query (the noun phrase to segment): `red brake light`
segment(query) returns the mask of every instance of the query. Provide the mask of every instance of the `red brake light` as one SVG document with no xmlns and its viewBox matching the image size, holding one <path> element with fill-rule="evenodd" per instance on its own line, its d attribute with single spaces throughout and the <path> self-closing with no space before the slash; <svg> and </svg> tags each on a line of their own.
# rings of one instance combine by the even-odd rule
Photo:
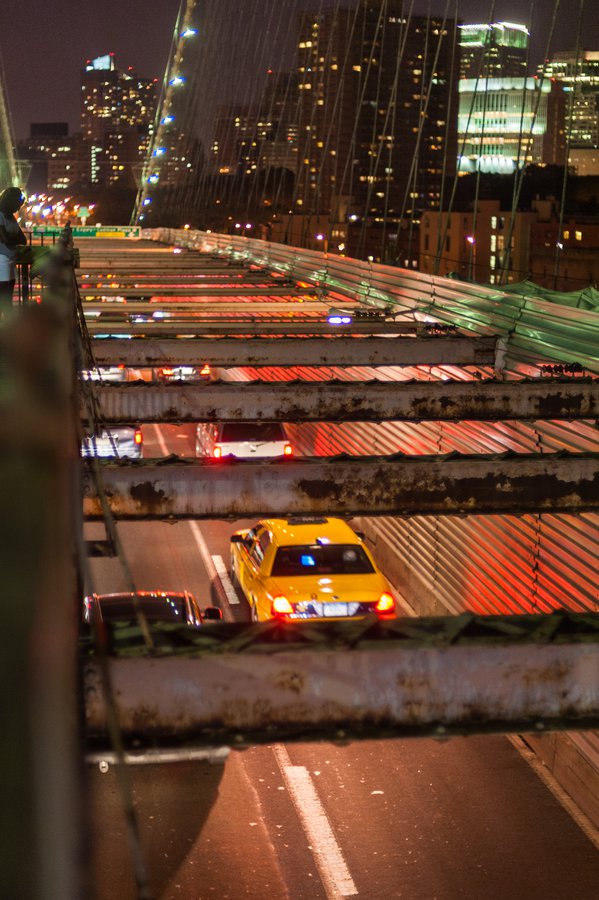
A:
<svg viewBox="0 0 599 900">
<path fill-rule="evenodd" d="M 293 607 L 285 596 L 278 596 L 272 599 L 272 612 L 276 615 L 285 615 L 293 613 Z"/>
<path fill-rule="evenodd" d="M 164 376 L 172 376 L 174 373 L 174 369 L 169 367 L 165 367 L 161 369 L 161 374 Z"/>
<path fill-rule="evenodd" d="M 286 443 L 284 447 L 284 455 L 287 456 L 292 456 L 293 454 L 293 449 L 291 445 L 292 444 Z"/>
<path fill-rule="evenodd" d="M 213 457 L 216 459 L 220 459 L 222 456 L 222 447 L 221 447 L 217 445 L 217 446 L 214 447 L 213 453 Z"/>
<path fill-rule="evenodd" d="M 379 613 L 383 613 L 388 614 L 394 612 L 395 606 L 395 601 L 392 595 L 384 591 L 381 595 L 376 605 L 376 611 Z"/>
<path fill-rule="evenodd" d="M 135 429 L 135 435 L 134 440 L 136 445 L 141 445 L 143 442 L 143 437 L 142 432 L 140 428 Z"/>
<path fill-rule="evenodd" d="M 210 365 L 206 364 L 201 368 L 200 373 L 202 375 L 210 375 L 211 371 Z"/>
</svg>

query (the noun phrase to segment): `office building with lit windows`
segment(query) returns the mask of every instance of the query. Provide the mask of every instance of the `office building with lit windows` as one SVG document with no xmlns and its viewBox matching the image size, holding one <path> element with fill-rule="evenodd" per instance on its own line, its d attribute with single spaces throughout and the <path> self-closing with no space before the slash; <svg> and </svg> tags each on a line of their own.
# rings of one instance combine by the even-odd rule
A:
<svg viewBox="0 0 599 900">
<path fill-rule="evenodd" d="M 523 280 L 529 275 L 530 233 L 532 224 L 547 214 L 547 205 L 544 201 L 536 203 L 533 210 L 513 212 L 501 209 L 500 200 L 480 200 L 477 205 L 476 216 L 471 209 L 442 214 L 425 213 L 422 218 L 420 233 L 420 270 L 424 273 L 437 274 L 442 276 L 451 274 L 468 281 L 491 284 L 504 284 Z"/>
<path fill-rule="evenodd" d="M 463 173 L 479 171 L 497 174 L 510 174 L 528 164 L 548 164 L 563 165 L 565 158 L 565 144 L 564 121 L 566 98 L 563 86 L 547 78 L 499 77 L 481 79 L 461 78 L 459 85 L 458 139 L 459 147 L 458 172 Z"/>
<path fill-rule="evenodd" d="M 580 175 L 599 175 L 599 51 L 582 50 L 557 52 L 553 54 L 552 58 L 539 68 L 539 74 L 554 79 L 565 87 L 568 99 L 565 116 L 565 126 L 569 134 L 569 165 Z"/>
<path fill-rule="evenodd" d="M 490 24 L 464 24 L 458 26 L 460 53 L 460 78 L 464 79 L 514 77 L 524 77 L 527 73 L 527 59 L 530 34 L 524 25 L 504 22 Z"/>
<path fill-rule="evenodd" d="M 64 122 L 31 123 L 29 136 L 18 143 L 18 153 L 21 164 L 27 175 L 27 193 L 49 193 L 57 191 L 68 191 L 79 185 L 89 183 L 89 164 L 87 148 L 80 134 L 70 135 L 68 123 Z"/>
<path fill-rule="evenodd" d="M 283 72 L 270 72 L 260 103 L 252 106 L 230 103 L 219 106 L 216 114 L 213 138 L 210 147 L 212 170 L 221 174 L 237 174 L 250 175 L 261 170 L 271 168 L 284 168 L 294 173 L 297 166 L 297 79 L 295 73 Z"/>
<path fill-rule="evenodd" d="M 334 221 L 362 221 L 397 233 L 400 220 L 417 221 L 423 209 L 439 208 L 444 171 L 449 178 L 454 174 L 457 151 L 455 123 L 457 116 L 457 78 L 452 79 L 452 54 L 456 39 L 456 21 L 439 17 L 407 16 L 403 2 L 362 0 L 356 13 L 353 9 L 320 10 L 301 14 L 297 54 L 299 100 L 296 211 L 309 215 L 329 213 Z M 364 256 L 364 248 L 353 251 Z"/>
<path fill-rule="evenodd" d="M 125 187 L 134 187 L 139 179 L 144 158 L 148 149 L 157 105 L 157 80 L 141 78 L 133 73 L 133 69 L 117 70 L 114 54 L 110 53 L 92 60 L 88 60 L 82 73 L 81 92 L 82 103 L 81 112 L 82 135 L 88 146 L 91 184 Z"/>
<path fill-rule="evenodd" d="M 458 129 L 458 172 L 463 173 L 479 171 L 497 174 L 510 174 L 528 164 L 563 164 L 565 160 L 564 116 L 565 102 L 563 87 L 554 85 L 550 78 L 527 78 L 527 64 L 530 35 L 526 26 L 517 23 L 499 22 L 491 24 L 465 24 L 458 26 L 460 66 Z"/>
</svg>

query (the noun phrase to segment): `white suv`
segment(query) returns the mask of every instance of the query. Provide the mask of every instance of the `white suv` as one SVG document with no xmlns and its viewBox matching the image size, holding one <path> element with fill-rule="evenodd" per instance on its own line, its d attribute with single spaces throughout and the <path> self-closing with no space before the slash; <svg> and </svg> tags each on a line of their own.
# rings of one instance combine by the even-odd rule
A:
<svg viewBox="0 0 599 900">
<path fill-rule="evenodd" d="M 196 456 L 219 459 L 229 455 L 242 458 L 292 456 L 293 450 L 283 424 L 276 422 L 233 422 L 220 424 L 206 423 L 197 424 L 196 443 Z"/>
</svg>

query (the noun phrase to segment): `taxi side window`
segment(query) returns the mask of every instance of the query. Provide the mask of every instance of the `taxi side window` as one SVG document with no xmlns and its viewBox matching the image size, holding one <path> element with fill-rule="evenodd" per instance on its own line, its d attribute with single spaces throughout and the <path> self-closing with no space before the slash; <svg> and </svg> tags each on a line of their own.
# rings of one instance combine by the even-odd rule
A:
<svg viewBox="0 0 599 900">
<path fill-rule="evenodd" d="M 255 539 L 249 551 L 249 556 L 258 568 L 260 567 L 264 558 L 265 551 L 270 543 L 270 536 L 267 530 L 263 529 L 259 529 L 254 532 Z"/>
</svg>

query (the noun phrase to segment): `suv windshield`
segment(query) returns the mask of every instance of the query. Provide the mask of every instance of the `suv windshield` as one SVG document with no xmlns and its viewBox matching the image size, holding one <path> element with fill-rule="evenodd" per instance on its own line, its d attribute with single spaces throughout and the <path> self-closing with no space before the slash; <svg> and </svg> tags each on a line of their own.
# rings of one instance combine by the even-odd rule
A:
<svg viewBox="0 0 599 900">
<path fill-rule="evenodd" d="M 330 574 L 364 574 L 373 573 L 374 569 L 362 547 L 358 545 L 329 544 L 321 545 L 314 545 L 281 547 L 277 550 L 271 574 L 273 576 L 292 576 Z"/>
<path fill-rule="evenodd" d="M 286 440 L 285 434 L 280 423 L 269 423 L 258 422 L 254 423 L 227 423 L 222 426 L 220 441 L 224 443 L 232 442 L 250 442 L 254 443 Z"/>
</svg>

